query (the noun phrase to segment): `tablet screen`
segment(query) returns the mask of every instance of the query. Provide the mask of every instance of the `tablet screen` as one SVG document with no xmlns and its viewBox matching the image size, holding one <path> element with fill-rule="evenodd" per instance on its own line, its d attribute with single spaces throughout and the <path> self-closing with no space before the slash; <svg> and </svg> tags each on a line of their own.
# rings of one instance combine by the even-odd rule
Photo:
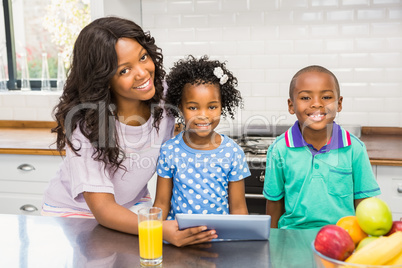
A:
<svg viewBox="0 0 402 268">
<path fill-rule="evenodd" d="M 176 218 L 180 229 L 184 229 L 204 225 L 208 227 L 208 229 L 215 229 L 219 238 L 214 241 L 244 240 L 268 240 L 270 231 L 271 217 L 268 215 L 235 215 L 195 214 L 176 214 Z"/>
</svg>

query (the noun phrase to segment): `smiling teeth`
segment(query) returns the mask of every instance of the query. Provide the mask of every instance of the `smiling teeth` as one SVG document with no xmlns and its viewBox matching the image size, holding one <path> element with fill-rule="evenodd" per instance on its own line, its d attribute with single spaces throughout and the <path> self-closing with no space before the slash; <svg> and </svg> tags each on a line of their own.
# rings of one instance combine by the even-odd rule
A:
<svg viewBox="0 0 402 268">
<path fill-rule="evenodd" d="M 209 126 L 211 124 L 209 123 L 207 124 L 197 124 L 197 126 L 201 126 L 201 127 L 205 126 Z"/>
<path fill-rule="evenodd" d="M 147 81 L 147 82 L 140 86 L 134 88 L 140 89 L 144 88 L 148 86 L 150 82 L 150 80 Z"/>
<path fill-rule="evenodd" d="M 315 114 L 309 116 L 313 118 L 318 118 L 326 116 L 323 114 L 316 114 L 314 115 Z"/>
</svg>

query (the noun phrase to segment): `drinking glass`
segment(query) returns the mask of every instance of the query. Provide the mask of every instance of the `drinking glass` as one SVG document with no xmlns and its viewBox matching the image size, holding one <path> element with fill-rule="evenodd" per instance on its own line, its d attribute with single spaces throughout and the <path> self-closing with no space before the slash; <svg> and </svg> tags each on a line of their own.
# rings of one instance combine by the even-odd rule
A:
<svg viewBox="0 0 402 268">
<path fill-rule="evenodd" d="M 161 208 L 153 207 L 148 208 L 144 208 L 139 210 L 138 215 L 138 225 L 139 243 L 140 261 L 142 266 L 154 266 L 158 265 L 162 263 L 162 247 L 163 243 L 162 236 L 162 212 Z"/>
<path fill-rule="evenodd" d="M 27 62 L 27 58 L 26 54 L 22 54 L 21 57 L 21 90 L 23 91 L 27 91 L 31 90 L 30 83 L 28 66 Z"/>
<path fill-rule="evenodd" d="M 0 91 L 8 91 L 7 84 L 7 78 L 5 72 L 3 60 L 2 54 L 0 54 Z"/>
<path fill-rule="evenodd" d="M 58 65 L 57 82 L 57 91 L 62 91 L 64 88 L 64 86 L 66 78 L 64 63 L 64 59 L 62 53 L 58 53 Z"/>
<path fill-rule="evenodd" d="M 48 64 L 47 57 L 47 53 L 42 53 L 42 67 L 41 86 L 41 91 L 51 91 L 50 79 L 49 74 Z"/>
</svg>

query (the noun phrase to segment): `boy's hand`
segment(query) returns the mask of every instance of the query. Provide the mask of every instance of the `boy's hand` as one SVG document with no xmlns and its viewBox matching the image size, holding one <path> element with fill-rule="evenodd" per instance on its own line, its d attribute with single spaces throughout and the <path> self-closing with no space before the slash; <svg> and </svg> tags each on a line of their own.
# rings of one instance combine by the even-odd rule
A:
<svg viewBox="0 0 402 268">
<path fill-rule="evenodd" d="M 183 230 L 179 230 L 177 220 L 172 220 L 170 221 L 163 221 L 163 238 L 168 242 L 178 247 L 208 242 L 218 237 L 216 234 L 215 230 L 211 230 L 204 232 L 207 228 L 206 226 L 202 226 L 194 227 Z"/>
</svg>

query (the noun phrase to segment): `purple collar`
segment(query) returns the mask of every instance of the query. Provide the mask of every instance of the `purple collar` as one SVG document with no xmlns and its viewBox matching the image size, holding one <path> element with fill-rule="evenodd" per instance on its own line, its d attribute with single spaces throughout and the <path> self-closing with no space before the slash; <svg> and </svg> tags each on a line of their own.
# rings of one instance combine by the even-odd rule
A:
<svg viewBox="0 0 402 268">
<path fill-rule="evenodd" d="M 291 148 L 308 146 L 313 152 L 319 153 L 328 152 L 333 149 L 337 149 L 345 147 L 351 145 L 351 141 L 349 132 L 345 130 L 340 126 L 334 122 L 333 123 L 332 134 L 329 142 L 318 151 L 310 144 L 305 141 L 300 130 L 298 121 L 296 121 L 293 126 L 286 131 L 285 134 L 286 145 Z"/>
</svg>

